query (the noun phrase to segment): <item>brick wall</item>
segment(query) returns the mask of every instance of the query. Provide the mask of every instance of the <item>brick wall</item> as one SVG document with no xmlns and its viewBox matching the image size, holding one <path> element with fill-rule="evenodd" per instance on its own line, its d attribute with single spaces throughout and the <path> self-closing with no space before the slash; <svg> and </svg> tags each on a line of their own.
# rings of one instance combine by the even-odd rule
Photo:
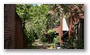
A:
<svg viewBox="0 0 90 55">
<path fill-rule="evenodd" d="M 15 48 L 18 49 L 24 48 L 24 42 L 23 39 L 24 41 L 23 36 L 22 31 L 23 33 L 22 28 L 22 22 L 20 18 L 17 14 L 16 12 L 16 17 L 15 22 L 16 20 L 15 26 L 16 24 L 15 29 Z"/>
<path fill-rule="evenodd" d="M 15 8 L 16 7 L 15 4 L 4 4 L 4 49 L 10 49 L 19 48 L 23 48 L 24 47 L 23 44 L 23 38 L 22 27 L 22 23 L 19 17 L 16 13 Z"/>
<path fill-rule="evenodd" d="M 5 37 L 4 42 L 4 48 L 7 48 L 5 49 L 10 48 L 14 48 L 15 46 L 15 41 L 14 43 L 15 35 L 15 5 L 14 4 L 10 4 L 6 5 L 5 3 L 4 8 L 4 39 Z"/>
</svg>

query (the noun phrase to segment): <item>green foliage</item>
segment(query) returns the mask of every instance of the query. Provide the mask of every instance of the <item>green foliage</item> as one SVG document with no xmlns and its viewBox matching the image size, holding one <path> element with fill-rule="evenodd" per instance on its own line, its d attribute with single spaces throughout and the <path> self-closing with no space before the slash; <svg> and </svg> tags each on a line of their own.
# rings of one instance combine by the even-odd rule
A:
<svg viewBox="0 0 90 55">
<path fill-rule="evenodd" d="M 16 7 L 16 11 L 19 16 L 20 16 L 22 21 L 24 21 L 24 18 L 26 20 L 30 19 L 29 12 L 29 10 L 32 5 L 30 4 L 17 4 Z"/>
<path fill-rule="evenodd" d="M 41 40 L 43 42 L 47 42 L 47 38 L 46 37 L 42 37 Z"/>
<path fill-rule="evenodd" d="M 76 40 L 75 38 L 71 37 L 68 42 L 67 48 L 71 49 L 72 48 L 73 48 L 76 49 L 74 48 L 79 49 L 84 49 L 84 45 L 83 40 Z"/>
<path fill-rule="evenodd" d="M 49 37 L 54 37 L 56 33 L 56 31 L 54 30 L 49 29 L 48 32 Z"/>
<path fill-rule="evenodd" d="M 49 43 L 53 43 L 53 39 L 56 35 L 56 31 L 54 30 L 49 29 L 47 35 L 48 33 L 48 39 L 50 40 Z"/>
<path fill-rule="evenodd" d="M 71 39 L 70 37 L 68 43 L 68 48 L 74 48 L 73 41 L 74 43 L 74 39 L 71 35 Z"/>
<path fill-rule="evenodd" d="M 23 22 L 26 22 L 24 24 L 26 25 L 24 27 L 26 28 L 23 30 L 27 29 L 25 30 L 28 30 L 23 32 L 25 33 L 25 35 L 27 47 L 32 46 L 33 41 L 34 43 L 35 38 L 33 37 L 37 37 L 36 36 L 40 38 L 43 34 L 44 32 L 45 34 L 47 27 L 46 29 L 47 25 L 47 19 L 48 21 L 46 14 L 47 16 L 47 14 L 49 11 L 49 6 L 46 4 L 42 4 L 41 6 L 35 5 L 37 6 L 33 6 L 33 4 L 17 4 L 16 7 L 16 11 L 17 13 L 20 17 Z M 36 34 L 35 35 L 35 33 L 36 33 Z M 45 41 L 45 40 L 44 39 L 44 41 Z"/>
<path fill-rule="evenodd" d="M 35 30 L 36 33 L 40 36 L 42 36 L 44 32 L 46 32 L 47 27 L 46 29 L 47 23 L 46 25 L 47 19 L 47 17 L 46 16 L 49 11 L 49 6 L 47 4 L 43 4 L 40 6 L 33 6 L 33 4 L 17 4 L 16 12 L 18 13 L 22 20 L 25 20 L 23 19 L 27 20 L 26 24 L 25 25 L 26 30 L 28 31 Z"/>
<path fill-rule="evenodd" d="M 17 4 L 16 7 L 16 11 L 17 13 L 20 17 L 24 24 L 23 26 L 25 27 L 24 30 L 26 29 L 28 31 L 24 31 L 27 44 L 29 45 L 27 46 L 31 46 L 35 39 L 35 38 L 33 37 L 38 36 L 40 39 L 41 37 L 44 33 L 47 33 L 49 37 L 49 38 L 53 39 L 54 38 L 56 44 L 57 41 L 58 43 L 58 38 L 59 37 L 53 38 L 55 37 L 56 31 L 52 30 L 48 30 L 51 29 L 49 27 L 50 25 L 53 26 L 52 24 L 56 25 L 60 24 L 60 16 L 59 18 L 61 10 L 59 9 L 57 9 L 54 15 L 55 16 L 53 16 L 49 14 L 48 16 L 48 12 L 52 9 L 53 9 L 53 7 L 57 4 L 43 4 L 39 6 L 38 5 L 34 6 L 32 5 L 34 4 Z M 69 5 L 63 4 L 61 4 L 62 9 L 63 7 L 62 12 L 67 16 L 68 16 L 67 11 L 69 11 L 70 7 L 69 9 Z M 72 45 L 72 39 L 70 39 L 69 44 Z M 46 41 L 46 38 L 42 38 L 42 41 Z M 81 5 L 77 5 L 75 6 L 79 6 Z M 70 6 L 72 6 L 71 4 Z"/>
<path fill-rule="evenodd" d="M 26 39 L 26 48 L 28 48 L 32 46 L 32 43 L 34 42 L 35 39 L 34 35 L 31 35 L 31 33 L 28 32 L 28 31 L 25 31 L 25 35 L 26 36 L 25 39 Z M 32 33 L 33 34 L 33 33 Z"/>
<path fill-rule="evenodd" d="M 84 44 L 82 40 L 78 40 L 77 42 L 76 40 L 76 48 L 79 49 L 84 49 Z"/>
<path fill-rule="evenodd" d="M 56 36 L 53 40 L 53 42 L 56 43 L 54 44 L 59 43 L 59 36 Z"/>
</svg>

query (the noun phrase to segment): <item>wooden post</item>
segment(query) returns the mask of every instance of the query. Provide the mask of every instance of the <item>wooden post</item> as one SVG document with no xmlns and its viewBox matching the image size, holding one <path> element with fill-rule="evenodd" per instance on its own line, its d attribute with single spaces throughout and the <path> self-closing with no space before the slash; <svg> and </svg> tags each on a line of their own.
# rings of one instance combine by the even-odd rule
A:
<svg viewBox="0 0 90 55">
<path fill-rule="evenodd" d="M 62 23 L 63 25 L 63 15 L 61 13 L 60 18 L 60 31 L 59 35 L 60 39 L 60 44 L 61 46 L 63 42 L 61 38 L 62 38 L 63 33 L 62 29 L 63 27 Z"/>
</svg>

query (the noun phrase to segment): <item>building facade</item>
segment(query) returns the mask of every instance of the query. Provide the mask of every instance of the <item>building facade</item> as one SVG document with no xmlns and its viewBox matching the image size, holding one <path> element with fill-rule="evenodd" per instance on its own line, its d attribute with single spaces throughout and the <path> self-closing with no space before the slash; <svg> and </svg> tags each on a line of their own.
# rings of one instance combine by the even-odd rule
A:
<svg viewBox="0 0 90 55">
<path fill-rule="evenodd" d="M 16 8 L 15 4 L 4 4 L 4 49 L 13 49 L 17 48 L 15 49 L 20 48 L 24 48 L 23 34 L 22 31 L 22 22 L 20 18 L 17 14 L 16 12 Z"/>
</svg>

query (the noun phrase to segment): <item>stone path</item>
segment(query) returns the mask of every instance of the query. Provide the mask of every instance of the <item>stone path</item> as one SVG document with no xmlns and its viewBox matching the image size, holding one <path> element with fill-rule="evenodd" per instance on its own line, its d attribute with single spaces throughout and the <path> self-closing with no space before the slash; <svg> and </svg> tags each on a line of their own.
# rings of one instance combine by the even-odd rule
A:
<svg viewBox="0 0 90 55">
<path fill-rule="evenodd" d="M 43 43 L 39 40 L 41 39 L 36 39 L 38 40 L 34 40 L 36 41 L 31 45 L 36 46 L 37 46 L 38 49 L 47 49 L 47 46 Z"/>
<path fill-rule="evenodd" d="M 55 46 L 48 46 L 48 43 L 43 43 L 39 40 L 41 39 L 36 39 L 34 43 L 32 45 L 35 47 L 32 49 L 55 49 Z M 56 49 L 61 49 L 61 47 L 57 47 Z"/>
</svg>

